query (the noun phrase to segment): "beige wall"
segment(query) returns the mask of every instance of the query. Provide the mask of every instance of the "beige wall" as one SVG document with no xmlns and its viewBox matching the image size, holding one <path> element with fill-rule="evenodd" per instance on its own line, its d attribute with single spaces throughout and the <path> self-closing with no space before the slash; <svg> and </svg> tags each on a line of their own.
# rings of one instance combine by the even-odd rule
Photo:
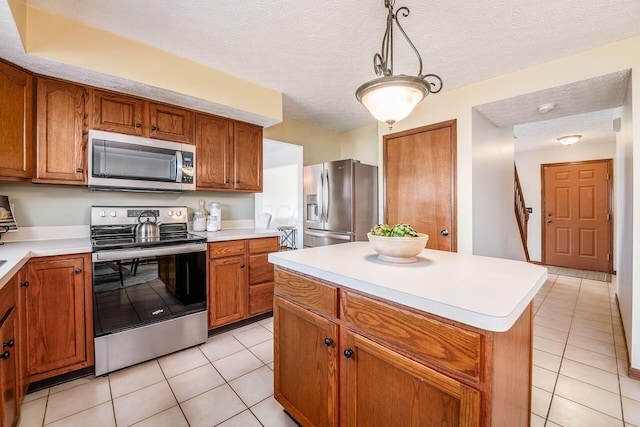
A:
<svg viewBox="0 0 640 427">
<path fill-rule="evenodd" d="M 359 160 L 363 163 L 373 165 L 378 165 L 377 130 L 377 125 L 373 124 L 368 126 L 357 128 L 340 134 L 341 146 L 341 159 L 351 158 Z"/>
</svg>

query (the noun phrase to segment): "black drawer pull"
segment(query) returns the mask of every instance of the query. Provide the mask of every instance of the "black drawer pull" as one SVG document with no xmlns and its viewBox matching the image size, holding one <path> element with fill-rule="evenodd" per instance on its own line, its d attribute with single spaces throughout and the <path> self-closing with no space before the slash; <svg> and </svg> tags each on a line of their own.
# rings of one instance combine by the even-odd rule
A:
<svg viewBox="0 0 640 427">
<path fill-rule="evenodd" d="M 353 353 L 354 353 L 352 349 L 347 349 L 344 351 L 344 355 L 347 359 L 352 357 Z"/>
<path fill-rule="evenodd" d="M 0 354 L 0 358 L 4 359 L 5 360 L 9 358 L 10 357 L 10 353 L 11 352 L 8 351 L 4 352 L 1 356 Z"/>
<path fill-rule="evenodd" d="M 76 270 L 75 268 L 75 273 L 78 274 L 82 273 L 82 269 L 78 268 Z"/>
<path fill-rule="evenodd" d="M 7 341 L 9 342 L 3 343 L 3 348 L 8 347 L 10 348 L 14 346 L 15 342 L 12 338 L 11 340 Z"/>
<path fill-rule="evenodd" d="M 324 343 L 328 348 L 329 345 L 330 347 L 333 342 L 334 342 L 332 338 L 325 338 Z"/>
<path fill-rule="evenodd" d="M 20 284 L 22 285 L 19 286 L 24 287 L 29 287 L 29 283 L 30 282 L 26 281 Z"/>
</svg>

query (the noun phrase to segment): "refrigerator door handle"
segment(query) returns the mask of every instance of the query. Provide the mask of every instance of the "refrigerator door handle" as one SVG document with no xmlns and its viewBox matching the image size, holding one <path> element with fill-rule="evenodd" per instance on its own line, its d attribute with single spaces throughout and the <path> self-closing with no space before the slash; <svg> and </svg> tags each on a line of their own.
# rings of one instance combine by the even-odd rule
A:
<svg viewBox="0 0 640 427">
<path fill-rule="evenodd" d="M 325 213 L 325 222 L 329 221 L 330 201 L 330 196 L 329 198 L 330 190 L 329 176 L 329 172 L 327 169 L 325 172 L 326 175 L 325 180 L 325 192 L 326 196 Z"/>
<path fill-rule="evenodd" d="M 320 175 L 318 192 L 319 196 L 319 210 L 320 212 L 319 217 L 319 221 L 320 223 L 324 223 L 324 171 L 321 171 Z"/>
<path fill-rule="evenodd" d="M 340 234 L 321 231 L 317 232 L 309 230 L 310 229 L 306 229 L 305 228 L 304 233 L 310 236 L 318 237 L 325 238 L 323 237 L 328 237 L 342 240 L 349 241 L 351 240 L 351 235 L 349 234 Z"/>
</svg>

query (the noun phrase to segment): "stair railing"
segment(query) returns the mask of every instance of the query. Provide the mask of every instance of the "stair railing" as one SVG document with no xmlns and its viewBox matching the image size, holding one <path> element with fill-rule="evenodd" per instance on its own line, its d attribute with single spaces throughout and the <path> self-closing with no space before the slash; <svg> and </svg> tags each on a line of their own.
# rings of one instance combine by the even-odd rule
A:
<svg viewBox="0 0 640 427">
<path fill-rule="evenodd" d="M 514 165 L 514 206 L 515 214 L 527 262 L 531 261 L 530 260 L 527 243 L 527 235 L 529 215 L 524 198 L 516 166 Z"/>
</svg>

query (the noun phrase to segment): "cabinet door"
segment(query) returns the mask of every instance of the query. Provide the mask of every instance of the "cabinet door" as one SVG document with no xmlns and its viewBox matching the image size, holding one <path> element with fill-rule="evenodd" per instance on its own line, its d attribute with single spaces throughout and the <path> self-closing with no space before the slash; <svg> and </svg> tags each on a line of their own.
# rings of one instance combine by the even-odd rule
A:
<svg viewBox="0 0 640 427">
<path fill-rule="evenodd" d="M 168 105 L 149 102 L 150 127 L 149 136 L 153 138 L 165 140 L 193 144 L 194 116 L 192 111 Z"/>
<path fill-rule="evenodd" d="M 209 287 L 208 298 L 209 320 L 209 328 L 211 328 L 234 322 L 246 318 L 247 312 L 247 280 L 244 256 L 234 256 L 230 257 L 214 259 L 209 261 Z"/>
<path fill-rule="evenodd" d="M 348 426 L 386 427 L 391 425 L 408 426 L 478 426 L 480 397 L 479 392 L 370 340 L 347 331 L 344 343 L 341 368 L 346 370 L 346 413 Z"/>
<path fill-rule="evenodd" d="M 338 426 L 338 360 L 337 351 L 339 347 L 338 328 L 336 324 L 283 299 L 276 296 L 274 303 L 274 369 L 274 397 L 301 424 L 307 426 Z M 388 423 L 387 426 L 404 424 Z"/>
<path fill-rule="evenodd" d="M 93 97 L 93 128 L 103 130 L 117 132 L 133 135 L 142 136 L 146 136 L 144 132 L 149 130 L 144 128 L 144 102 L 142 99 L 119 94 L 94 90 Z"/>
<path fill-rule="evenodd" d="M 196 148 L 196 181 L 197 189 L 227 189 L 232 188 L 230 180 L 233 175 L 232 153 L 233 149 L 231 140 L 232 136 L 233 123 L 229 120 L 209 115 L 196 114 L 196 134 L 195 138 Z"/>
<path fill-rule="evenodd" d="M 257 126 L 241 122 L 236 122 L 234 126 L 234 189 L 243 191 L 262 192 L 262 163 L 263 159 L 262 146 L 262 127 Z"/>
<path fill-rule="evenodd" d="M 0 352 L 0 420 L 2 420 L 2 426 L 12 426 L 17 418 L 18 412 L 18 389 L 17 382 L 18 360 L 16 349 L 17 330 L 15 320 L 15 306 L 0 325 L 0 339 L 2 344 L 2 348 Z"/>
<path fill-rule="evenodd" d="M 93 361 L 93 347 L 88 348 L 88 341 L 92 342 L 92 328 L 87 328 L 87 324 L 92 322 L 90 302 L 90 284 L 85 283 L 85 268 L 88 268 L 88 261 L 82 258 L 48 260 L 29 262 L 26 274 L 27 287 L 23 288 L 26 293 L 26 316 L 28 351 L 28 371 L 33 381 L 39 380 L 91 365 Z"/>
<path fill-rule="evenodd" d="M 0 117 L 0 141 L 2 141 L 2 148 L 0 158 L 0 180 L 22 180 L 31 178 L 33 173 L 33 79 L 31 75 L 7 64 L 0 62 Z"/>
<path fill-rule="evenodd" d="M 37 85 L 37 163 L 36 176 L 33 182 L 39 182 L 82 185 L 86 184 L 87 140 L 88 125 L 87 108 L 87 91 L 84 87 L 64 82 L 42 78 L 38 78 Z"/>
</svg>

